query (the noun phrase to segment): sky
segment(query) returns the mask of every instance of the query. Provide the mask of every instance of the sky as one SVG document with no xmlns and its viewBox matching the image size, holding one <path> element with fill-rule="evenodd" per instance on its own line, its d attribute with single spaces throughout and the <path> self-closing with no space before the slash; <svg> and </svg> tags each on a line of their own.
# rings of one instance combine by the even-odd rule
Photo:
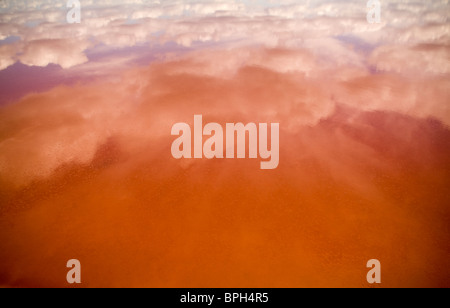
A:
<svg viewBox="0 0 450 308">
<path fill-rule="evenodd" d="M 383 285 L 389 287 L 450 286 L 450 217 L 448 189 L 450 182 L 450 1 L 381 0 L 381 23 L 368 23 L 366 1 L 340 0 L 279 1 L 239 0 L 195 1 L 81 0 L 81 23 L 68 23 L 66 1 L 16 1 L 0 0 L 0 286 L 67 286 L 65 262 L 76 257 L 83 266 L 83 286 L 180 287 L 296 287 L 337 286 L 366 287 L 366 261 L 379 258 L 383 267 Z M 201 113 L 205 123 L 280 123 L 280 164 L 276 170 L 259 170 L 259 160 L 176 160 L 170 154 L 172 125 L 181 121 L 192 125 L 194 116 Z"/>
</svg>

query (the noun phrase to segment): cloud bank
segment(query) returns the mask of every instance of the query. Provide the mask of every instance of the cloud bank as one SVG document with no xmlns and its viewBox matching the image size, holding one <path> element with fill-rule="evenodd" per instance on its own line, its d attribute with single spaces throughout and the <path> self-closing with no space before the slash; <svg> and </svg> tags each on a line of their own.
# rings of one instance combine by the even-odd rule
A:
<svg viewBox="0 0 450 308">
<path fill-rule="evenodd" d="M 316 38 L 338 38 L 347 37 L 368 47 L 375 53 L 371 58 L 376 59 L 381 56 L 376 47 L 395 48 L 400 43 L 404 53 L 414 53 L 424 45 L 433 45 L 445 49 L 439 57 L 445 61 L 449 42 L 448 1 L 430 1 L 426 4 L 420 5 L 413 1 L 383 1 L 383 23 L 370 25 L 366 20 L 366 7 L 357 1 L 290 1 L 265 5 L 258 2 L 226 1 L 130 1 L 122 5 L 113 1 L 82 1 L 82 24 L 67 24 L 65 17 L 67 10 L 61 1 L 50 1 L 44 4 L 33 1 L 22 2 L 18 1 L 6 1 L 0 15 L 0 38 L 5 39 L 12 36 L 21 37 L 15 52 L 2 52 L 2 69 L 17 61 L 30 65 L 45 66 L 49 63 L 59 64 L 66 69 L 88 61 L 85 52 L 98 44 L 117 49 L 142 44 L 148 45 L 150 53 L 153 45 L 174 42 L 180 45 L 190 47 L 200 44 L 225 44 L 229 46 L 258 45 L 274 48 L 293 48 L 306 47 L 319 54 L 324 49 L 333 50 L 333 45 L 312 46 L 307 42 Z M 447 65 L 436 71 L 427 65 L 433 65 L 424 60 L 425 70 L 437 73 L 449 74 Z M 40 53 L 29 52 L 25 57 L 17 56 L 30 49 L 45 52 L 47 60 L 43 60 Z M 397 67 L 383 63 L 377 65 L 383 70 L 399 71 Z M 67 49 L 59 47 L 60 40 L 73 40 L 66 43 Z M 333 56 L 337 62 L 341 61 L 342 53 Z M 350 54 L 354 44 L 344 47 Z M 428 57 L 434 57 L 434 51 L 429 50 Z"/>
</svg>

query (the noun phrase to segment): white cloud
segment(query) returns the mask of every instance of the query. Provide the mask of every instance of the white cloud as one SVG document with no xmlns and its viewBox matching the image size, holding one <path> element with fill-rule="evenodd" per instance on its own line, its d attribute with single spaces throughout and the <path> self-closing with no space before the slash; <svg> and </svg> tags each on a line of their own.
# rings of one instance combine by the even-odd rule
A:
<svg viewBox="0 0 450 308">
<path fill-rule="evenodd" d="M 38 40 L 29 42 L 18 57 L 19 60 L 24 64 L 32 66 L 46 66 L 51 63 L 60 65 L 63 68 L 69 68 L 84 63 L 88 61 L 87 57 L 84 52 L 90 44 L 86 42 L 68 39 L 64 40 Z"/>
<path fill-rule="evenodd" d="M 229 47 L 250 46 L 265 46 L 273 48 L 306 48 L 325 63 L 341 65 L 354 61 L 353 65 L 359 67 L 364 62 L 351 44 L 342 44 L 334 38 L 342 36 L 353 37 L 369 45 L 378 47 L 402 44 L 409 46 L 428 44 L 448 45 L 450 41 L 449 5 L 447 0 L 433 0 L 426 3 L 419 3 L 412 0 L 392 0 L 382 2 L 382 24 L 369 24 L 366 20 L 366 4 L 359 1 L 344 0 L 340 1 L 323 0 L 297 1 L 273 1 L 259 2 L 232 0 L 201 1 L 189 0 L 150 1 L 126 0 L 128 1 L 103 0 L 99 1 L 82 1 L 82 24 L 70 25 L 65 22 L 66 8 L 58 1 L 29 1 L 26 8 L 23 2 L 12 2 L 12 8 L 0 10 L 0 39 L 13 35 L 21 37 L 22 49 L 17 50 L 17 54 L 26 53 L 19 57 L 4 52 L 3 67 L 15 59 L 22 58 L 23 62 L 44 65 L 48 63 L 63 64 L 66 68 L 87 61 L 81 54 L 85 50 L 77 47 L 67 55 L 55 55 L 59 51 L 67 53 L 67 49 L 59 46 L 37 48 L 35 41 L 51 40 L 68 42 L 68 46 L 75 46 L 69 40 L 85 42 L 90 41 L 115 48 L 128 47 L 140 44 L 154 45 L 175 42 L 181 46 L 192 47 L 199 43 L 221 44 Z M 378 63 L 379 69 L 398 71 L 393 64 L 387 65 L 384 60 Z M 43 58 L 31 60 L 33 56 L 26 50 L 37 49 Z M 429 71 L 441 73 L 442 69 L 433 69 Z M 43 55 L 43 50 L 50 50 L 49 55 Z M 426 66 L 440 66 L 430 63 Z M 429 62 L 433 62 L 431 55 Z M 29 22 L 36 23 L 30 26 Z"/>
<path fill-rule="evenodd" d="M 0 46 L 0 70 L 5 69 L 16 62 L 15 57 L 17 50 L 17 44 L 9 44 L 11 45 L 6 45 Z"/>
<path fill-rule="evenodd" d="M 397 72 L 408 75 L 433 74 L 450 74 L 450 47 L 435 45 L 419 45 L 411 47 L 401 46 L 383 46 L 378 48 L 370 55 L 369 62 L 372 65 L 379 71 Z"/>
</svg>

